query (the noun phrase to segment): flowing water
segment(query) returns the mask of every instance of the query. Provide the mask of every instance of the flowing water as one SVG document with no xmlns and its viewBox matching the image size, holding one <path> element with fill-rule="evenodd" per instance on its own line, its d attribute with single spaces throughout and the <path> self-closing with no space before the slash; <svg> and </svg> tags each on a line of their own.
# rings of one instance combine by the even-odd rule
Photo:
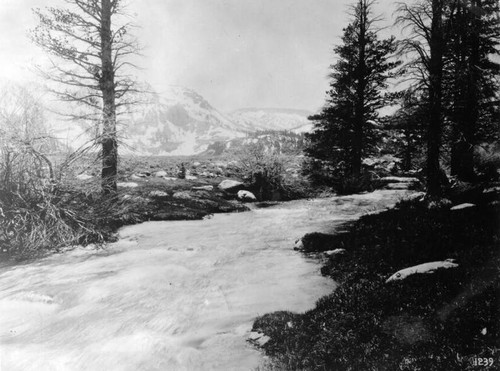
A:
<svg viewBox="0 0 500 371">
<path fill-rule="evenodd" d="M 216 215 L 210 219 L 197 221 L 151 222 L 123 228 L 120 232 L 120 240 L 102 250 L 80 248 L 27 264 L 0 268 L 0 370 L 107 370 L 253 370 L 262 362 L 262 355 L 246 342 L 254 317 L 276 310 L 304 311 L 313 307 L 316 300 L 334 289 L 335 282 L 320 276 L 320 262 L 292 250 L 294 240 L 306 233 L 316 231 L 331 232 L 339 223 L 356 218 L 365 213 L 390 206 L 403 195 L 405 191 L 379 191 L 374 193 L 355 196 L 296 201 L 243 213 Z"/>
</svg>

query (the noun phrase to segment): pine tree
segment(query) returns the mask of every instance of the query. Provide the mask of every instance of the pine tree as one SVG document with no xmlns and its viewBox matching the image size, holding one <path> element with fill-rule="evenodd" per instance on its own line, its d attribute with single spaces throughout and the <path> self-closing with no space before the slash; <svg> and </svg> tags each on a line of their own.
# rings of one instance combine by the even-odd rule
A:
<svg viewBox="0 0 500 371">
<path fill-rule="evenodd" d="M 427 97 L 426 142 L 427 146 L 426 165 L 427 193 L 429 197 L 441 197 L 444 191 L 443 187 L 444 179 L 440 164 L 440 159 L 443 140 L 444 117 L 443 110 L 443 84 L 444 56 L 446 45 L 444 20 L 448 11 L 449 0 L 419 0 L 412 4 L 401 3 L 398 10 L 399 14 L 397 21 L 410 31 L 410 35 L 403 40 L 402 51 L 408 53 L 410 59 L 405 68 L 416 80 L 418 87 L 425 91 L 423 95 Z"/>
<path fill-rule="evenodd" d="M 448 37 L 449 44 L 445 74 L 448 87 L 449 116 L 452 123 L 451 154 L 451 174 L 457 176 L 460 180 L 469 181 L 475 181 L 473 152 L 474 146 L 481 140 L 486 139 L 481 134 L 484 130 L 488 131 L 487 124 L 491 122 L 492 115 L 490 102 L 496 98 L 499 88 L 500 65 L 491 60 L 491 55 L 500 53 L 498 49 L 500 40 L 499 3 L 494 0 L 454 0 L 452 11 L 450 15 L 450 31 Z"/>
<path fill-rule="evenodd" d="M 355 178 L 360 176 L 362 159 L 373 151 L 377 138 L 377 130 L 378 109 L 384 106 L 385 101 L 382 92 L 387 86 L 387 80 L 391 75 L 390 71 L 399 63 L 389 61 L 389 57 L 395 50 L 395 38 L 379 40 L 374 24 L 377 20 L 372 14 L 373 0 L 358 0 L 353 7 L 352 22 L 344 29 L 342 44 L 335 47 L 334 51 L 338 59 L 331 67 L 331 82 L 326 104 L 320 113 L 309 118 L 315 123 L 315 130 L 307 136 L 309 143 L 305 151 L 312 160 L 321 161 L 323 170 L 330 169 L 337 177 L 349 176 Z"/>
</svg>

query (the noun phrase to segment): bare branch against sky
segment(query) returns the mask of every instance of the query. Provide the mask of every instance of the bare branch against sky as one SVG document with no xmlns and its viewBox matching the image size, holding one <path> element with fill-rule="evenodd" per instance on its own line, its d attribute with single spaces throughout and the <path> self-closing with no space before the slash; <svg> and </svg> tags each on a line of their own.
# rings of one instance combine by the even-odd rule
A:
<svg viewBox="0 0 500 371">
<path fill-rule="evenodd" d="M 166 85 L 179 85 L 193 88 L 205 97 L 216 107 L 223 110 L 232 110 L 243 107 L 277 107 L 316 110 L 322 105 L 328 85 L 328 67 L 332 62 L 334 45 L 338 43 L 343 28 L 347 23 L 347 0 L 236 0 L 128 0 L 130 12 L 137 15 L 137 23 L 141 26 L 137 33 L 138 38 L 145 47 L 144 56 L 139 62 L 143 69 L 141 77 L 159 91 Z M 0 78 L 29 81 L 37 78 L 31 70 L 34 63 L 40 63 L 46 57 L 28 40 L 28 30 L 34 26 L 35 21 L 31 8 L 59 4 L 63 0 L 0 0 Z M 392 21 L 393 1 L 380 0 L 375 13 L 382 14 L 389 25 Z"/>
</svg>

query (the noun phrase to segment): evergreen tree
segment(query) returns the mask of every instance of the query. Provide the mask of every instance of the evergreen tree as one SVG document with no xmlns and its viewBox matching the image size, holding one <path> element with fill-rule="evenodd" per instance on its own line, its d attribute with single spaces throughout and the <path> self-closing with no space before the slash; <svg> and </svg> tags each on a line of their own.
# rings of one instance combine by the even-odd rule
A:
<svg viewBox="0 0 500 371">
<path fill-rule="evenodd" d="M 495 0 L 454 0 L 449 20 L 450 24 L 450 31 L 447 40 L 450 46 L 447 50 L 447 66 L 445 73 L 448 90 L 449 117 L 452 123 L 451 154 L 451 174 L 462 180 L 469 181 L 475 181 L 473 152 L 474 146 L 480 141 L 486 139 L 484 133 L 489 131 L 498 132 L 499 117 L 494 118 L 494 106 L 489 103 L 496 98 L 499 88 L 500 65 L 491 60 L 491 55 L 500 53 L 498 47 L 500 40 L 499 3 Z M 488 129 L 488 124 L 494 127 Z"/>
<path fill-rule="evenodd" d="M 427 109 L 426 142 L 427 146 L 426 163 L 426 170 L 427 192 L 430 197 L 442 197 L 444 179 L 440 164 L 440 159 L 443 136 L 444 119 L 443 110 L 443 84 L 444 56 L 446 44 L 444 21 L 448 10 L 449 0 L 419 0 L 412 4 L 401 3 L 399 7 L 399 14 L 397 22 L 410 30 L 410 34 L 403 42 L 402 50 L 410 54 L 410 60 L 406 65 L 406 70 L 418 80 L 418 86 L 424 90 L 424 94 L 427 98 Z"/>
<path fill-rule="evenodd" d="M 308 156 L 318 163 L 320 161 L 322 170 L 329 170 L 339 177 L 346 175 L 353 177 L 360 177 L 362 158 L 372 153 L 377 137 L 377 130 L 378 109 L 384 106 L 384 97 L 381 91 L 387 87 L 387 79 L 391 76 L 390 71 L 399 63 L 389 61 L 389 55 L 395 51 L 395 38 L 379 40 L 373 23 L 377 20 L 372 14 L 373 0 L 358 0 L 353 7 L 352 22 L 344 29 L 342 44 L 335 47 L 334 51 L 338 59 L 331 67 L 331 82 L 326 104 L 320 113 L 309 118 L 315 123 L 315 130 L 307 136 L 309 143 L 305 151 Z"/>
</svg>

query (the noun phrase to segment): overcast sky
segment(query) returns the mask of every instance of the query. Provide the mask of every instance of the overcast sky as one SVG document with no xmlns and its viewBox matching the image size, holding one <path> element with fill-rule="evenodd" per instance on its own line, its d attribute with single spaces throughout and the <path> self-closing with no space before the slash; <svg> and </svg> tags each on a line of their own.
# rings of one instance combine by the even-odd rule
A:
<svg viewBox="0 0 500 371">
<path fill-rule="evenodd" d="M 137 31 L 137 36 L 144 48 L 144 57 L 140 62 L 142 67 L 141 78 L 152 84 L 155 89 L 160 91 L 165 85 L 180 85 L 196 90 L 218 109 L 225 111 L 246 107 L 270 107 L 307 109 L 314 112 L 323 104 L 328 84 L 328 66 L 334 62 L 333 46 L 339 43 L 343 27 L 347 24 L 346 5 L 352 2 L 348 0 L 128 0 L 130 13 L 135 15 L 141 29 Z M 43 53 L 29 41 L 26 32 L 36 24 L 30 8 L 62 2 L 59 0 L 0 0 L 0 78 L 27 81 L 35 79 L 30 66 L 44 57 Z M 376 10 L 378 14 L 383 13 L 390 21 L 394 1 L 380 0 Z"/>
</svg>

